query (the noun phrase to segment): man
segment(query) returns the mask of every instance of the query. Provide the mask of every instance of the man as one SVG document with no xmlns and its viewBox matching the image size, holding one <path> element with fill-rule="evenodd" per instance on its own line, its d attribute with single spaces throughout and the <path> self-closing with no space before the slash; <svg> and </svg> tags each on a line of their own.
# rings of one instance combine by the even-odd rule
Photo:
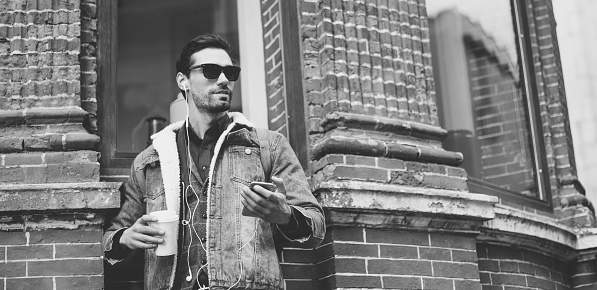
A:
<svg viewBox="0 0 597 290">
<path fill-rule="evenodd" d="M 299 162 L 285 138 L 276 132 L 267 131 L 266 138 L 261 140 L 252 124 L 241 113 L 229 113 L 234 83 L 238 79 L 240 68 L 234 66 L 230 56 L 231 46 L 219 36 L 208 34 L 193 39 L 183 48 L 177 61 L 176 81 L 187 101 L 189 118 L 185 121 L 172 124 L 153 136 L 153 144 L 137 156 L 131 168 L 131 175 L 121 188 L 121 210 L 111 222 L 103 237 L 103 243 L 106 259 L 113 264 L 122 260 L 134 249 L 145 249 L 145 289 L 283 289 L 277 250 L 284 241 L 308 247 L 313 247 L 320 243 L 325 233 L 323 212 L 308 187 L 307 181 Z M 173 210 L 180 213 L 177 255 L 156 257 L 155 248 L 163 242 L 163 231 L 148 225 L 158 220 L 148 213 L 161 210 Z M 271 180 L 276 186 L 275 192 L 256 185 L 252 190 L 247 186 L 253 181 L 267 181 L 270 176 L 265 176 L 268 164 L 262 164 L 260 147 L 265 141 L 270 149 Z"/>
</svg>

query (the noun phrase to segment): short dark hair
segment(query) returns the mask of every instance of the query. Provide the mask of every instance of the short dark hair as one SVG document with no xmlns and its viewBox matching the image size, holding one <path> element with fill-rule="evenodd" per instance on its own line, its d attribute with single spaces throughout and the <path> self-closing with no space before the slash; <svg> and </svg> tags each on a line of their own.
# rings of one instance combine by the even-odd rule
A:
<svg viewBox="0 0 597 290">
<path fill-rule="evenodd" d="M 224 50 L 230 56 L 233 49 L 229 42 L 220 36 L 215 34 L 207 33 L 198 36 L 188 42 L 182 49 L 177 60 L 176 65 L 177 72 L 181 72 L 188 77 L 190 72 L 191 60 L 191 56 L 195 53 L 204 49 L 209 48 L 218 48 Z"/>
</svg>

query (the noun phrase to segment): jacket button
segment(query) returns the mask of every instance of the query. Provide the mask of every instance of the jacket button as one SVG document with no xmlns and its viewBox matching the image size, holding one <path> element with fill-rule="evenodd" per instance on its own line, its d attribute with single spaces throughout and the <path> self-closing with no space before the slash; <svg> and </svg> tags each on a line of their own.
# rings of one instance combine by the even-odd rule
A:
<svg viewBox="0 0 597 290">
<path fill-rule="evenodd" d="M 207 243 L 207 238 L 206 237 L 202 237 L 201 240 L 201 242 L 205 243 L 206 241 Z"/>
<path fill-rule="evenodd" d="M 203 195 L 206 196 L 207 196 L 207 188 L 205 188 L 202 192 Z"/>
<path fill-rule="evenodd" d="M 147 197 L 143 197 L 142 201 L 145 205 L 147 202 Z"/>
<path fill-rule="evenodd" d="M 205 213 L 202 215 L 203 219 L 207 219 L 207 213 Z"/>
<path fill-rule="evenodd" d="M 248 155 L 250 155 L 252 153 L 251 149 L 247 149 L 249 148 L 245 149 L 245 153 Z"/>
<path fill-rule="evenodd" d="M 208 262 L 205 260 L 201 260 L 201 264 L 204 265 Z"/>
</svg>

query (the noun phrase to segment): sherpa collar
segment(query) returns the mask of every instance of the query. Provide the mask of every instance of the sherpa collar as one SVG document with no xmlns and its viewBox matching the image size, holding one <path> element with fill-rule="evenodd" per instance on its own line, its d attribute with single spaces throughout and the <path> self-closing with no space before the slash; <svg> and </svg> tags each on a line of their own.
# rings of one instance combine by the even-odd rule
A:
<svg viewBox="0 0 597 290">
<path fill-rule="evenodd" d="M 166 199 L 166 208 L 179 213 L 180 207 L 180 156 L 179 158 L 176 142 L 176 132 L 185 125 L 185 120 L 183 120 L 169 125 L 156 134 L 152 135 L 153 145 L 157 152 L 159 157 L 162 176 Z M 228 115 L 232 122 L 228 126 L 220 136 L 216 143 L 213 156 L 217 157 L 221 148 L 222 144 L 226 137 L 236 126 L 241 125 L 252 128 L 255 126 L 241 113 L 237 112 L 229 112 Z M 217 158 L 213 158 L 210 164 L 209 181 L 211 184 L 215 162 Z M 211 185 L 207 187 L 211 190 Z"/>
</svg>

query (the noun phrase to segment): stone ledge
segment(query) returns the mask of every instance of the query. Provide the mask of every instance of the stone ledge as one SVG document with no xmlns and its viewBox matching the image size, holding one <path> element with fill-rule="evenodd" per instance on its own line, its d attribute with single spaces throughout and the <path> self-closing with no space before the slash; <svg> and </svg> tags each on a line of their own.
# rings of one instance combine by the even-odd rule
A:
<svg viewBox="0 0 597 290">
<path fill-rule="evenodd" d="M 560 224 L 544 216 L 538 215 L 501 205 L 496 205 L 495 210 L 496 216 L 493 220 L 489 220 L 485 222 L 481 231 L 482 233 L 477 240 L 492 243 L 498 243 L 513 246 L 529 248 L 541 252 L 548 252 L 561 258 L 567 260 L 577 256 L 576 250 L 579 250 L 579 243 L 578 234 L 573 229 Z M 597 242 L 593 246 L 597 246 Z"/>
<path fill-rule="evenodd" d="M 325 115 L 321 123 L 326 132 L 339 127 L 355 128 L 391 133 L 439 141 L 443 141 L 447 136 L 447 130 L 440 127 L 413 121 L 376 116 L 372 116 L 342 112 L 336 112 Z"/>
<path fill-rule="evenodd" d="M 83 123 L 85 117 L 88 113 L 79 106 L 65 106 L 63 107 L 41 107 L 18 110 L 0 110 L 0 122 L 7 126 L 30 125 L 45 124 Z"/>
<path fill-rule="evenodd" d="M 326 218 L 334 224 L 359 224 L 367 226 L 384 227 L 414 227 L 424 229 L 461 230 L 474 231 L 481 226 L 483 221 L 494 218 L 494 206 L 498 201 L 497 197 L 457 191 L 422 188 L 354 181 L 343 181 L 331 182 L 321 182 L 314 191 L 326 213 Z"/>
<path fill-rule="evenodd" d="M 120 208 L 120 196 L 119 189 L 121 182 L 95 182 L 93 183 L 61 183 L 39 184 L 4 184 L 0 185 L 0 203 L 2 206 L 0 213 L 7 212 L 49 211 L 64 210 L 79 210 L 83 209 L 90 210 L 115 209 Z"/>
<path fill-rule="evenodd" d="M 446 150 L 423 146 L 403 143 L 395 143 L 378 140 L 334 135 L 330 135 L 319 140 L 312 146 L 312 159 L 317 160 L 328 154 L 336 154 L 334 153 L 393 158 L 408 161 L 414 161 L 443 164 L 453 166 L 459 166 L 463 161 L 463 155 L 459 152 L 446 151 Z"/>
</svg>

